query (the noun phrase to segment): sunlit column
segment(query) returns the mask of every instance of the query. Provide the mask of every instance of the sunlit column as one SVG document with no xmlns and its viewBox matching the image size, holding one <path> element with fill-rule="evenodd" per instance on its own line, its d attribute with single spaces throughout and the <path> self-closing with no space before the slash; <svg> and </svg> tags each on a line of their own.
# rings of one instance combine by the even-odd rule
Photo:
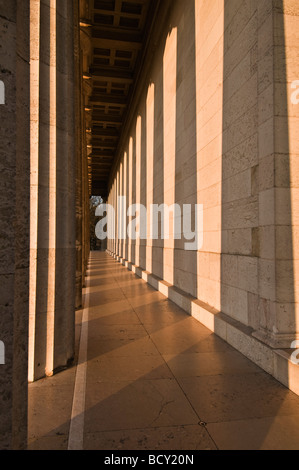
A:
<svg viewBox="0 0 299 470">
<path fill-rule="evenodd" d="M 110 237 L 110 233 L 111 232 L 107 231 L 108 235 L 107 242 L 107 248 L 109 252 L 112 252 L 111 245 L 112 241 Z M 108 192 L 107 203 L 110 206 L 111 205 L 110 192 Z M 109 223 L 109 220 L 108 221 Z"/>
<path fill-rule="evenodd" d="M 50 0 L 50 81 L 50 109 L 49 113 L 50 117 L 49 148 L 49 244 L 48 267 L 48 291 L 47 314 L 47 343 L 46 366 L 46 375 L 52 375 L 54 368 L 54 339 L 55 317 L 55 298 L 56 276 L 56 185 L 56 152 L 57 122 L 56 111 L 57 101 L 56 88 L 57 84 L 56 55 L 56 43 L 57 39 L 56 22 L 56 0 Z"/>
<path fill-rule="evenodd" d="M 119 255 L 119 236 L 118 232 L 119 228 L 118 218 L 119 210 L 119 205 L 118 200 L 119 202 L 120 188 L 120 181 L 119 174 L 120 170 L 118 168 L 117 172 L 116 181 L 116 200 L 115 215 L 116 235 L 116 249 L 115 253 L 118 257 Z"/>
<path fill-rule="evenodd" d="M 50 254 L 50 248 L 55 236 L 56 206 L 54 202 L 55 197 L 56 159 L 56 75 L 56 16 L 55 3 L 47 4 L 32 0 L 30 5 L 31 23 L 31 95 L 31 153 L 30 157 L 31 175 L 31 183 L 30 256 L 30 315 L 29 338 L 29 380 L 33 381 L 45 376 L 51 366 L 51 351 L 53 356 L 54 315 L 55 249 Z"/>
<path fill-rule="evenodd" d="M 113 218 L 112 222 L 113 226 L 113 237 L 114 235 L 113 242 L 113 252 L 115 255 L 116 251 L 116 243 L 117 245 L 116 236 L 116 227 L 115 218 L 113 214 L 112 213 L 112 218 Z M 114 197 L 113 206 L 114 214 L 116 213 L 117 199 L 117 181 L 115 176 L 114 183 Z"/>
<path fill-rule="evenodd" d="M 129 143 L 128 165 L 128 192 L 127 190 L 128 196 L 128 207 L 132 207 L 133 197 L 133 139 L 131 136 Z M 133 242 L 132 237 L 132 232 L 130 229 L 130 233 L 128 235 L 128 261 L 132 263 L 132 246 Z M 130 224 L 132 217 L 128 218 L 128 224 Z"/>
<path fill-rule="evenodd" d="M 203 217 L 204 243 L 197 255 L 197 297 L 217 309 L 221 309 L 221 251 L 222 235 L 221 231 L 222 225 L 222 163 L 223 141 L 223 79 L 224 1 L 212 2 L 209 10 L 205 8 L 205 2 L 201 0 L 194 0 L 195 6 L 195 43 L 196 65 L 196 114 L 197 164 L 197 205 L 203 204 Z M 218 46 L 211 50 L 207 46 L 207 31 L 210 31 L 210 42 Z M 197 217 L 197 229 L 198 235 L 203 228 L 199 226 L 201 217 Z M 213 270 L 209 269 L 212 262 Z"/>
<path fill-rule="evenodd" d="M 56 369 L 66 366 L 74 354 L 74 325 L 76 262 L 75 174 L 76 162 L 75 142 L 74 59 L 74 19 L 73 2 L 69 1 L 57 4 L 56 0 L 52 0 L 48 3 L 31 1 L 31 56 L 32 60 L 31 79 L 31 214 L 31 254 L 29 360 L 29 380 L 33 381 L 46 375 L 51 376 Z M 61 27 L 57 27 L 59 18 Z"/>
<path fill-rule="evenodd" d="M 110 218 L 111 216 L 110 212 L 108 216 L 109 218 L 109 224 L 111 224 L 109 227 L 109 232 L 108 247 L 111 252 L 115 251 L 114 250 L 113 241 L 113 229 Z M 114 185 L 112 185 L 109 192 L 109 196 L 107 201 L 109 205 L 109 206 L 113 207 L 114 205 Z"/>
<path fill-rule="evenodd" d="M 146 258 L 146 269 L 148 272 L 152 272 L 152 250 L 153 242 L 151 238 L 152 228 L 151 211 L 151 207 L 153 204 L 154 167 L 153 169 L 154 161 L 154 129 L 155 91 L 155 87 L 153 83 L 149 87 L 147 96 L 146 113 L 146 119 L 147 139 L 146 146 L 147 176 L 147 235 Z"/>
<path fill-rule="evenodd" d="M 124 194 L 124 189 L 123 191 L 124 186 L 123 179 L 123 158 L 120 164 L 120 177 L 119 175 L 120 181 L 119 204 L 118 213 L 118 221 L 119 251 L 119 255 L 120 257 L 124 257 L 124 241 L 122 237 L 123 217 L 122 205 L 121 204 L 122 198 Z"/>
<path fill-rule="evenodd" d="M 110 194 L 108 202 L 111 207 L 114 208 L 115 202 L 114 188 L 114 184 L 113 183 Z M 112 238 L 110 240 L 110 252 L 111 250 L 114 254 L 115 252 L 115 248 L 114 244 L 115 242 L 113 238 L 113 226 L 112 219 L 110 219 L 111 229 L 111 234 Z M 111 218 L 111 213 L 110 216 Z"/>
<path fill-rule="evenodd" d="M 109 194 L 107 201 L 109 205 L 109 206 L 113 207 L 114 202 L 113 189 L 113 184 L 110 189 Z M 111 233 L 109 230 L 109 235 L 111 235 L 111 239 L 109 236 L 108 243 L 108 248 L 112 253 L 113 251 L 113 243 L 112 230 L 112 226 L 110 226 Z M 110 224 L 110 219 L 109 222 Z"/>
<path fill-rule="evenodd" d="M 173 28 L 167 39 L 164 53 L 163 64 L 163 85 L 164 107 L 163 113 L 164 125 L 164 203 L 167 207 L 164 214 L 164 253 L 163 257 L 164 275 L 164 279 L 171 284 L 174 284 L 174 218 L 175 214 L 171 209 L 175 203 L 175 180 L 176 158 L 176 98 L 177 76 L 177 28 Z"/>
<path fill-rule="evenodd" d="M 141 144 L 141 128 L 142 120 L 141 116 L 138 116 L 136 126 L 136 206 L 141 205 Z M 135 265 L 140 267 L 140 247 L 141 241 L 139 235 L 136 240 L 135 257 Z M 137 232 L 141 233 L 140 232 L 140 220 L 139 218 L 139 223 L 137 227 Z M 139 216 L 140 217 L 140 210 L 139 212 Z"/>
<path fill-rule="evenodd" d="M 259 312 L 257 330 L 254 336 L 276 349 L 298 348 L 299 342 L 299 222 L 298 215 L 299 211 L 298 152 L 299 115 L 298 90 L 299 66 L 298 60 L 294 60 L 298 52 L 298 41 L 294 40 L 299 24 L 299 3 L 294 1 L 290 17 L 287 6 L 290 2 L 278 2 L 284 4 L 284 9 L 270 9 L 262 2 L 258 3 L 258 81 L 259 85 L 258 96 L 259 109 L 258 120 L 259 146 L 258 150 L 259 164 L 259 229 L 258 233 L 259 253 Z M 293 375 L 294 369 L 289 364 L 288 376 L 284 374 L 289 386 L 298 381 Z M 264 109 L 265 101 L 267 102 L 267 113 Z M 265 17 L 269 28 L 265 29 Z M 267 82 L 263 79 L 267 75 Z"/>
<path fill-rule="evenodd" d="M 30 272 L 29 295 L 29 338 L 28 361 L 28 379 L 30 382 L 34 381 L 35 374 L 34 370 L 35 356 L 36 313 L 37 264 L 38 242 L 39 186 L 39 114 L 40 78 L 40 0 L 30 0 L 30 19 L 31 23 L 30 38 L 30 80 L 31 84 L 30 89 L 30 112 L 31 134 L 31 141 L 30 164 L 31 168 L 30 187 Z"/>
<path fill-rule="evenodd" d="M 126 261 L 128 258 L 128 248 L 127 227 L 127 219 L 126 214 L 127 216 L 128 194 L 128 156 L 127 152 L 124 153 L 123 180 L 123 194 L 125 198 L 123 207 L 122 208 L 122 225 L 124 238 L 123 243 L 123 257 Z"/>
</svg>

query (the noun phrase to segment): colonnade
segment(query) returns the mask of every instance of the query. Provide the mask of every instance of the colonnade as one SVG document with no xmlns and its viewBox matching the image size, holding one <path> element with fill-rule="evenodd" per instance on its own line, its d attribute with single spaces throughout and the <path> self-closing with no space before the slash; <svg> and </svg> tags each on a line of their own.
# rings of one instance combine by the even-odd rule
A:
<svg viewBox="0 0 299 470">
<path fill-rule="evenodd" d="M 286 352 L 299 338 L 297 254 L 298 236 L 298 157 L 297 137 L 299 109 L 291 98 L 299 69 L 295 59 L 299 49 L 295 38 L 299 20 L 299 9 L 293 1 L 275 2 L 207 2 L 199 0 L 194 2 L 173 2 L 161 32 L 158 24 L 153 34 L 148 66 L 144 71 L 119 155 L 110 180 L 109 204 L 114 207 L 117 222 L 125 218 L 127 225 L 132 218 L 115 203 L 119 197 L 126 196 L 127 203 L 141 202 L 147 209 L 147 241 L 140 237 L 121 239 L 116 224 L 114 240 L 108 242 L 109 252 L 169 296 L 187 311 L 259 365 L 298 393 L 299 382 L 297 369 L 287 360 Z M 184 239 L 177 239 L 175 231 L 163 241 L 163 227 L 159 221 L 159 240 L 150 238 L 153 221 L 149 210 L 152 204 L 160 204 L 161 212 L 166 214 L 163 204 L 169 207 L 189 205 L 192 222 L 189 235 L 195 230 L 203 232 L 203 244 L 195 251 L 185 250 Z M 195 205 L 203 206 L 203 228 L 195 220 Z M 169 224 L 172 228 L 175 216 L 171 211 Z"/>
<path fill-rule="evenodd" d="M 293 94 L 293 85 L 299 78 L 298 56 L 299 6 L 292 0 L 248 0 L 240 2 L 193 0 L 186 2 L 164 0 L 147 45 L 147 54 L 121 135 L 119 149 L 110 178 L 108 203 L 115 209 L 114 236 L 108 240 L 108 252 L 123 262 L 208 327 L 295 392 L 299 393 L 298 367 L 290 362 L 288 351 L 295 340 L 299 340 L 298 295 L 298 187 L 298 136 L 299 109 Z M 0 51 L 1 75 L 5 97 L 0 103 L 1 204 L 0 345 L 5 364 L 0 364 L 0 448 L 26 448 L 28 382 L 52 375 L 70 364 L 74 356 L 75 309 L 82 307 L 82 294 L 89 251 L 89 208 L 91 159 L 87 129 L 90 125 L 87 107 L 91 90 L 87 77 L 92 57 L 90 30 L 80 27 L 80 18 L 87 18 L 88 2 L 49 0 L 11 0 L 1 4 L 0 31 L 1 36 Z M 181 239 L 176 231 L 177 213 L 170 210 L 169 237 L 165 237 L 167 226 L 158 219 L 159 238 L 151 237 L 153 229 L 150 209 L 153 204 L 164 205 L 159 211 L 164 214 L 177 203 L 188 223 Z M 147 225 L 140 227 L 147 237 L 121 239 L 119 229 L 134 219 L 134 214 L 126 212 L 134 204 L 142 204 L 147 209 Z M 204 241 L 194 249 L 186 249 L 193 235 L 201 233 Z M 203 208 L 203 226 L 197 214 L 196 205 Z M 125 211 L 120 204 L 120 196 L 126 196 Z"/>
<path fill-rule="evenodd" d="M 5 12 L 1 18 L 1 74 L 6 90 L 6 105 L 1 107 L 1 149 L 5 174 L 2 196 L 1 230 L 6 244 L 1 265 L 1 292 L 0 339 L 5 349 L 5 365 L 1 366 L 1 448 L 25 448 L 27 433 L 27 395 L 28 383 L 53 374 L 69 366 L 74 358 L 75 324 L 75 309 L 82 307 L 82 293 L 89 250 L 89 187 L 86 138 L 85 134 L 84 93 L 82 79 L 83 66 L 79 20 L 79 2 L 68 0 L 62 2 L 53 0 L 6 1 Z"/>
</svg>

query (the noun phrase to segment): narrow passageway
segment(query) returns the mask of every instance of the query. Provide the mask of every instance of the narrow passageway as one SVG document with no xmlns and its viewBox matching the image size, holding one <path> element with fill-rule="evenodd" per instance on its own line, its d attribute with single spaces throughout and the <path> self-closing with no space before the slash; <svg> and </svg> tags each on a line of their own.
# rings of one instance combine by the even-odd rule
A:
<svg viewBox="0 0 299 470">
<path fill-rule="evenodd" d="M 297 449 L 299 439 L 299 398 L 175 305 L 105 253 L 95 252 L 91 255 L 86 285 L 85 308 L 81 327 L 82 312 L 78 312 L 77 347 L 78 353 L 80 332 L 82 330 L 79 365 L 29 386 L 29 449 L 64 449 L 71 448 L 115 450 L 140 450 L 261 449 Z M 86 348 L 86 360 L 81 362 Z M 79 413 L 81 401 L 83 412 Z"/>
</svg>

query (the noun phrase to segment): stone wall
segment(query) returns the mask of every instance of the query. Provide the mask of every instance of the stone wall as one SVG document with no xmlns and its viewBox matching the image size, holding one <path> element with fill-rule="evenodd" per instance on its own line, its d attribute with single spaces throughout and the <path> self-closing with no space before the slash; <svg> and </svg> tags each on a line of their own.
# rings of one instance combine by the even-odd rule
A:
<svg viewBox="0 0 299 470">
<path fill-rule="evenodd" d="M 263 0 L 214 0 L 186 0 L 163 5 L 163 13 L 167 12 L 163 25 L 156 26 L 136 98 L 132 106 L 129 122 L 123 136 L 123 147 L 111 181 L 109 202 L 114 205 L 118 215 L 117 197 L 127 195 L 127 202 L 139 202 L 148 207 L 153 204 L 203 205 L 203 244 L 198 251 L 186 251 L 185 240 L 177 240 L 173 231 L 169 240 L 150 240 L 150 219 L 148 214 L 148 239 L 130 242 L 130 238 L 108 242 L 108 251 L 146 273 L 163 282 L 163 291 L 168 292 L 171 286 L 202 305 L 201 321 L 228 340 L 226 326 L 221 332 L 216 320 L 222 318 L 225 324 L 235 324 L 246 336 L 245 354 L 250 356 L 252 338 L 256 339 L 256 362 L 274 375 L 274 358 L 263 345 L 275 349 L 290 348 L 292 341 L 299 338 L 296 291 L 297 253 L 297 153 L 298 107 L 291 103 L 292 83 L 299 75 L 296 59 L 298 55 L 298 7 L 295 1 Z M 242 348 L 237 332 L 230 341 L 235 347 Z M 193 208 L 190 231 L 194 230 L 196 222 Z M 191 313 L 190 301 L 180 302 Z M 259 347 L 265 352 L 263 360 Z M 151 281 L 158 286 L 160 281 Z"/>
</svg>

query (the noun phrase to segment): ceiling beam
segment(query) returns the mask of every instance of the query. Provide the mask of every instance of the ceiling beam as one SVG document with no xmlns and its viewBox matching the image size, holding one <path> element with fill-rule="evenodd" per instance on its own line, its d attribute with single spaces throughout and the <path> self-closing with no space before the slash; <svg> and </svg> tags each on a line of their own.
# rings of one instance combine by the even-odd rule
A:
<svg viewBox="0 0 299 470">
<path fill-rule="evenodd" d="M 116 105 L 121 107 L 125 107 L 127 104 L 127 98 L 125 97 L 112 95 L 110 94 L 96 94 L 96 93 L 92 95 L 90 99 L 90 103 L 101 103 L 111 105 Z"/>
<path fill-rule="evenodd" d="M 114 157 L 114 152 L 105 151 L 99 150 L 94 150 L 91 155 L 92 158 L 96 157 L 109 158 L 113 159 Z"/>
<path fill-rule="evenodd" d="M 126 41 L 120 41 L 117 39 L 115 39 L 93 38 L 92 43 L 93 47 L 99 49 L 111 49 L 129 51 L 133 50 L 137 50 L 138 51 L 142 49 L 142 43 Z"/>
<path fill-rule="evenodd" d="M 119 131 L 118 133 L 116 129 L 103 129 L 99 130 L 93 130 L 92 133 L 93 138 L 102 137 L 108 137 L 119 138 Z"/>
<path fill-rule="evenodd" d="M 93 117 L 93 122 L 94 124 L 107 123 L 105 124 L 110 123 L 112 124 L 117 123 L 122 123 L 122 117 L 118 116 L 113 116 L 106 114 L 95 114 L 94 112 Z"/>
<path fill-rule="evenodd" d="M 118 44 L 125 42 L 131 44 L 138 44 L 142 45 L 143 38 L 141 32 L 134 32 L 123 30 L 118 29 L 120 28 L 107 28 L 103 26 L 93 26 L 92 31 L 92 39 L 98 39 L 110 41 L 114 41 Z M 102 40 L 101 43 L 102 45 Z"/>
<path fill-rule="evenodd" d="M 106 80 L 115 82 L 116 83 L 129 83 L 129 84 L 133 82 L 133 76 L 132 72 L 124 71 L 111 67 L 110 69 L 106 69 L 95 66 L 91 66 L 89 72 L 90 70 L 90 74 L 94 77 L 100 77 Z"/>
</svg>

